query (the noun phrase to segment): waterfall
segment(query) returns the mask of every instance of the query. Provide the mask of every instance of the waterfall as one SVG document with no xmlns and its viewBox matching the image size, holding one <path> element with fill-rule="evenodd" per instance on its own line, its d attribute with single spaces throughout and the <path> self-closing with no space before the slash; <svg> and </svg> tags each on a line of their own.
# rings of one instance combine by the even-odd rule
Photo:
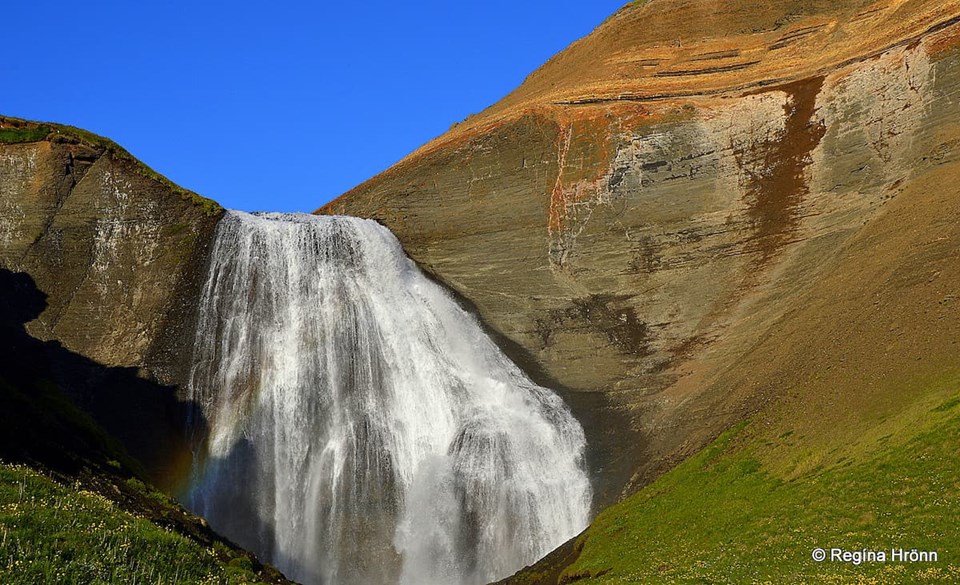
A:
<svg viewBox="0 0 960 585">
<path fill-rule="evenodd" d="M 228 212 L 217 227 L 207 280 L 202 294 L 189 393 L 200 415 L 195 422 L 200 441 L 187 501 L 189 508 L 207 518 L 212 527 L 276 565 L 296 581 L 329 585 L 480 585 L 508 576 L 577 534 L 587 525 L 592 492 L 584 468 L 584 433 L 559 396 L 531 382 L 485 335 L 477 323 L 441 287 L 427 279 L 407 257 L 391 232 L 373 221 L 344 217 Z"/>
</svg>

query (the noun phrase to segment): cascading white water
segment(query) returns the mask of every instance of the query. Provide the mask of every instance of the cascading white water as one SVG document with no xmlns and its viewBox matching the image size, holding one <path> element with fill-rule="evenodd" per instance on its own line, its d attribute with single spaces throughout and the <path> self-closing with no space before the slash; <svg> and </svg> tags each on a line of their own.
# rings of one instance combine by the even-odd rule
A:
<svg viewBox="0 0 960 585">
<path fill-rule="evenodd" d="M 477 585 L 499 579 L 532 562 L 582 530 L 588 522 L 591 492 L 583 461 L 585 444 L 583 430 L 557 395 L 531 382 L 484 334 L 475 320 L 413 265 L 389 230 L 372 221 L 342 217 L 229 212 L 218 225 L 209 273 L 202 297 L 190 394 L 201 410 L 205 439 L 194 472 L 187 503 L 218 530 L 276 564 L 293 579 L 327 585 L 446 584 Z"/>
</svg>

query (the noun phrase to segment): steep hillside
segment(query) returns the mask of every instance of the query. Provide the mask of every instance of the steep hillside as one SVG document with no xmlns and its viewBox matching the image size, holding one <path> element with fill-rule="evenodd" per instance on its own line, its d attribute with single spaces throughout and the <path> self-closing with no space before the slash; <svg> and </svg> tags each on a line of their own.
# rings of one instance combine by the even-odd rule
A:
<svg viewBox="0 0 960 585">
<path fill-rule="evenodd" d="M 85 387 L 97 392 L 100 383 L 115 384 L 138 396 L 149 384 L 120 369 L 118 373 L 65 350 L 59 343 L 39 341 L 28 334 L 24 324 L 45 309 L 44 297 L 27 274 L 0 269 L 0 417 L 0 547 L 0 575 L 4 583 L 72 582 L 182 582 L 239 583 L 256 582 L 287 583 L 283 576 L 210 530 L 204 522 L 143 481 L 147 475 L 142 465 L 128 454 L 122 443 L 105 431 L 70 395 Z"/>
<path fill-rule="evenodd" d="M 0 579 L 10 584 L 63 583 L 216 583 L 220 584 L 289 583 L 276 569 L 261 564 L 251 555 L 213 533 L 201 520 L 190 515 L 167 497 L 132 477 L 122 480 L 117 469 L 114 475 L 89 471 L 71 478 L 38 471 L 35 467 L 2 463 L 0 467 L 0 527 L 4 535 L 0 545 Z"/>
<path fill-rule="evenodd" d="M 572 543 L 572 564 L 546 562 L 503 583 L 593 583 L 869 583 L 897 585 L 904 583 L 956 583 L 960 577 L 957 555 L 960 545 L 953 522 L 959 512 L 956 478 L 960 467 L 953 451 L 960 434 L 957 391 L 960 377 L 937 380 L 915 380 L 900 387 L 915 392 L 930 391 L 908 417 L 894 417 L 870 429 L 871 438 L 830 456 L 814 468 L 785 473 L 783 461 L 771 464 L 768 457 L 788 455 L 787 467 L 808 455 L 801 446 L 805 437 L 786 432 L 776 436 L 755 423 L 738 426 L 634 496 L 604 511 L 585 534 Z M 884 560 L 862 556 L 859 562 L 813 561 L 817 548 L 860 554 L 864 551 L 884 552 Z M 896 557 L 898 550 L 927 554 L 904 560 Z M 938 404 L 929 399 L 940 393 L 954 397 Z"/>
<path fill-rule="evenodd" d="M 812 377 L 829 368 L 845 376 L 826 412 L 838 412 L 849 396 L 860 396 L 911 356 L 954 364 L 957 317 L 946 282 L 937 285 L 938 298 L 920 301 L 912 279 L 934 279 L 933 262 L 952 262 L 959 236 L 946 232 L 934 202 L 922 216 L 916 206 L 926 196 L 952 203 L 960 144 L 960 58 L 957 48 L 960 3 L 925 0 L 728 2 L 654 0 L 630 3 L 590 35 L 551 60 L 510 96 L 319 211 L 373 217 L 391 228 L 414 259 L 471 304 L 518 362 L 545 384 L 561 389 L 588 431 L 601 506 L 642 487 L 739 421 L 778 405 L 806 420 L 822 420 L 801 398 L 808 391 L 785 375 Z M 872 277 L 878 291 L 897 290 L 900 296 L 868 297 L 861 288 Z M 918 213 L 909 233 L 900 215 Z M 850 366 L 853 355 L 869 356 L 858 370 Z"/>
</svg>

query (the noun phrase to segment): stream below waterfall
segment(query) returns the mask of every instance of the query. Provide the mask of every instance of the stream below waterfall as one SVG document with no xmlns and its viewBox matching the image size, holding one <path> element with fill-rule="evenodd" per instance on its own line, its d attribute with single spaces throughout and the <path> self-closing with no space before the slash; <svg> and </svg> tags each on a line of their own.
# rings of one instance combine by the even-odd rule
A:
<svg viewBox="0 0 960 585">
<path fill-rule="evenodd" d="M 186 503 L 217 530 L 280 568 L 289 578 L 311 585 L 481 585 L 507 576 L 538 559 L 587 527 L 592 496 L 584 459 L 585 441 L 582 428 L 556 393 L 532 383 L 483 332 L 477 321 L 413 264 L 390 231 L 373 221 L 346 217 L 228 212 L 218 225 L 201 300 L 188 398 L 196 404 L 197 451 Z"/>
</svg>

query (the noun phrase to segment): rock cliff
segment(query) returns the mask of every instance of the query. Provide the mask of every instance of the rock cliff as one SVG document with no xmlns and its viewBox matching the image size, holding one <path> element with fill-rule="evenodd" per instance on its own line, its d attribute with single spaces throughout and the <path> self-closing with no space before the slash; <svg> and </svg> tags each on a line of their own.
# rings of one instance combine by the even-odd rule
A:
<svg viewBox="0 0 960 585">
<path fill-rule="evenodd" d="M 74 397 L 160 478 L 172 476 L 170 467 L 183 464 L 186 437 L 182 431 L 184 409 L 173 386 L 185 381 L 190 359 L 196 307 L 212 231 L 222 210 L 213 202 L 183 190 L 149 170 L 114 143 L 75 128 L 0 118 L 0 268 L 29 275 L 45 301 L 40 315 L 27 324 L 27 332 L 37 340 L 54 341 L 87 360 L 84 371 L 66 384 Z M 49 375 L 70 378 L 70 372 L 53 372 Z M 93 363 L 104 367 L 89 375 Z M 5 362 L 18 357 L 4 355 Z"/>
<path fill-rule="evenodd" d="M 734 422 L 789 394 L 780 370 L 751 358 L 760 344 L 774 344 L 785 329 L 807 330 L 802 351 L 827 351 L 843 333 L 828 327 L 808 327 L 817 317 L 805 309 L 822 285 L 863 309 L 878 299 L 859 298 L 858 282 L 843 277 L 848 289 L 835 287 L 840 263 L 859 267 L 876 260 L 864 239 L 881 225 L 896 230 L 892 214 L 939 188 L 949 201 L 960 152 L 960 2 L 923 0 L 726 2 L 691 0 L 631 2 L 591 34 L 552 59 L 502 102 L 466 120 L 381 174 L 318 211 L 375 218 L 395 232 L 412 258 L 470 304 L 518 362 L 542 382 L 561 389 L 588 431 L 602 505 L 637 488 L 695 451 Z M 880 306 L 868 319 L 883 324 L 898 320 L 895 307 Z M 886 248 L 882 265 L 901 265 L 900 248 Z M 949 328 L 926 329 L 942 344 L 950 346 Z M 844 347 L 868 346 L 875 341 L 866 334 Z M 930 325 L 922 320 L 900 324 L 908 329 Z M 937 232 L 931 224 L 921 224 L 917 234 Z M 943 252 L 959 242 L 948 235 Z"/>
</svg>

